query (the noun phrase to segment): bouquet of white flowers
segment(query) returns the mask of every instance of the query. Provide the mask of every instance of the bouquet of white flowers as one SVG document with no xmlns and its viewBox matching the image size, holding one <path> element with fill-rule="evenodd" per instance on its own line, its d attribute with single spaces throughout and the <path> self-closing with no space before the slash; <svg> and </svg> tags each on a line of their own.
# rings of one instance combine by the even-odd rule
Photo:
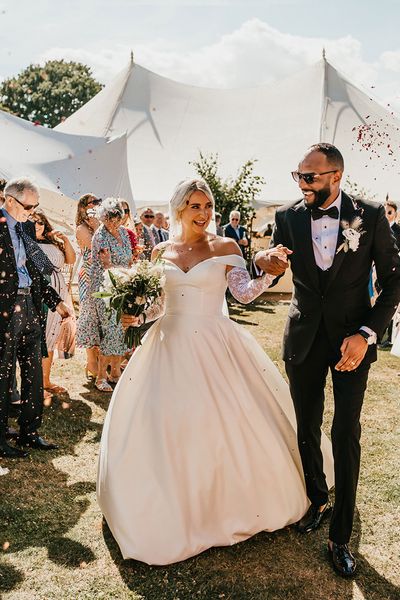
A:
<svg viewBox="0 0 400 600">
<path fill-rule="evenodd" d="M 106 270 L 102 286 L 99 292 L 94 293 L 93 296 L 105 300 L 109 310 L 115 309 L 117 321 L 121 319 L 123 313 L 135 316 L 141 316 L 142 325 L 138 327 L 129 326 L 125 333 L 125 343 L 130 348 L 140 345 L 145 331 L 143 327 L 146 321 L 146 311 L 155 300 L 161 296 L 165 282 L 164 272 L 162 261 L 159 260 L 155 263 L 145 260 L 139 261 L 129 268 L 113 268 Z"/>
</svg>

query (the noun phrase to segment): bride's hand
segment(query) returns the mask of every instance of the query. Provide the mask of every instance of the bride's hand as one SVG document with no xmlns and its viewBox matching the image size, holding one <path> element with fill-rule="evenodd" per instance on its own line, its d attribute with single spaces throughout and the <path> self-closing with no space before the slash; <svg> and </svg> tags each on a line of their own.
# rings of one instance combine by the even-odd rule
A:
<svg viewBox="0 0 400 600">
<path fill-rule="evenodd" d="M 123 328 L 126 329 L 131 326 L 134 327 L 138 327 L 142 324 L 142 320 L 140 316 L 135 316 L 123 313 L 121 317 L 121 323 Z"/>
<path fill-rule="evenodd" d="M 287 258 L 293 252 L 279 243 L 276 247 L 258 252 L 255 257 L 255 262 L 258 268 L 271 275 L 276 276 L 283 274 L 289 265 Z"/>
</svg>

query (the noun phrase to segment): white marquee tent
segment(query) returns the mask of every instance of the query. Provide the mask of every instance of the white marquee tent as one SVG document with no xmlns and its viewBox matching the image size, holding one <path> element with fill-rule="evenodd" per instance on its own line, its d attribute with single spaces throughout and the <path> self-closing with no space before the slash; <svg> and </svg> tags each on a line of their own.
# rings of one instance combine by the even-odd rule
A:
<svg viewBox="0 0 400 600">
<path fill-rule="evenodd" d="M 81 135 L 73 135 L 35 125 L 22 119 L 0 111 L 0 177 L 8 180 L 17 176 L 32 176 L 41 189 L 41 204 L 52 221 L 57 227 L 72 228 L 76 211 L 76 200 L 84 193 L 91 192 L 101 197 L 112 196 L 122 196 L 134 207 L 127 166 L 127 156 L 126 135 L 122 134 L 111 140 L 100 137 Z"/>
<path fill-rule="evenodd" d="M 400 169 L 397 161 L 400 145 L 400 121 L 335 69 L 324 57 L 321 61 L 291 77 L 275 83 L 252 88 L 229 90 L 200 88 L 179 83 L 158 75 L 133 62 L 96 96 L 57 128 L 60 131 L 78 134 L 105 136 L 127 133 L 129 172 L 135 201 L 138 206 L 166 204 L 173 188 L 181 179 L 195 175 L 188 162 L 198 158 L 199 150 L 206 154 L 218 152 L 223 176 L 234 175 L 246 159 L 257 158 L 256 172 L 267 180 L 261 200 L 265 204 L 280 204 L 299 198 L 298 186 L 291 180 L 290 171 L 295 169 L 306 148 L 313 143 L 323 141 L 334 143 L 343 151 L 346 163 L 346 176 L 382 201 L 387 192 L 395 199 L 400 187 Z"/>
</svg>

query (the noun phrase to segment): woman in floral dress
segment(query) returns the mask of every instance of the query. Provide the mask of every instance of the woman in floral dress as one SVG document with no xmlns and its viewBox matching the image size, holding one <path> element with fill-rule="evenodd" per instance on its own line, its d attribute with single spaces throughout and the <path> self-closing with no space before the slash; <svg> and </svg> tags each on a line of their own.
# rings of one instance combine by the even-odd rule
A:
<svg viewBox="0 0 400 600">
<path fill-rule="evenodd" d="M 92 263 L 90 273 L 90 295 L 99 290 L 103 282 L 105 270 L 114 267 L 129 267 L 133 261 L 131 242 L 127 231 L 121 224 L 124 213 L 121 203 L 113 198 L 108 198 L 102 202 L 101 206 L 97 209 L 97 216 L 102 223 L 93 235 L 92 244 Z M 116 383 L 120 377 L 121 371 L 120 367 L 124 354 L 129 350 L 124 341 L 124 332 L 121 324 L 117 323 L 115 311 L 109 313 L 103 299 L 93 299 L 95 309 L 87 317 L 88 327 L 99 333 L 100 343 L 100 352 L 98 364 L 98 371 L 95 386 L 101 391 L 113 391 L 109 383 Z M 107 369 L 110 365 L 110 375 L 107 381 Z"/>
</svg>

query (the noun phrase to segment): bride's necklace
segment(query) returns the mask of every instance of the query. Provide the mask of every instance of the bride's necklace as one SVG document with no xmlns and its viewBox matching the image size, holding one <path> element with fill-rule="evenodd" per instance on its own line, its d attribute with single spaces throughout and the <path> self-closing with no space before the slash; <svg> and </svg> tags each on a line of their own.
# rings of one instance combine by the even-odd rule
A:
<svg viewBox="0 0 400 600">
<path fill-rule="evenodd" d="M 183 257 L 184 263 L 180 268 L 186 273 L 190 270 L 192 266 L 190 263 L 186 262 L 185 258 L 184 258 L 187 253 L 193 251 L 193 246 L 189 246 L 186 248 L 180 247 L 175 243 L 172 245 L 174 246 L 177 253 L 179 255 Z"/>
</svg>

